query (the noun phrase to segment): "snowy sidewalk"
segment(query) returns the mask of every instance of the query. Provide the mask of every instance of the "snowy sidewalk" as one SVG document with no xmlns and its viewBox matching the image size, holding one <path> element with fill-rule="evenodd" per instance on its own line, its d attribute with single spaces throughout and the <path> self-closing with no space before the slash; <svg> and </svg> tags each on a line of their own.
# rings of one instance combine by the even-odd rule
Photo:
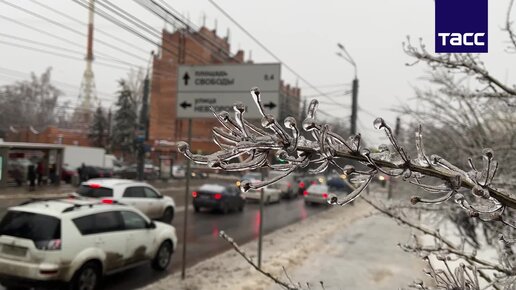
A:
<svg viewBox="0 0 516 290">
<path fill-rule="evenodd" d="M 422 262 L 416 257 L 401 251 L 395 244 L 407 240 L 408 232 L 387 218 L 379 216 L 363 218 L 374 210 L 362 201 L 357 201 L 354 206 L 336 207 L 297 223 L 276 231 L 264 237 L 263 269 L 286 281 L 282 267 L 285 267 L 293 281 L 300 282 L 305 286 L 308 281 L 313 289 L 321 289 L 317 285 L 321 279 L 325 282 L 326 289 L 395 289 L 405 286 L 417 277 L 422 277 Z M 251 290 L 272 290 L 281 289 L 251 267 L 233 249 L 203 261 L 187 270 L 187 277 L 185 281 L 181 281 L 179 272 L 164 278 L 144 288 L 144 290 L 179 289 L 183 290 L 220 289 Z M 253 241 L 241 247 L 251 256 L 256 256 L 257 242 Z"/>
</svg>

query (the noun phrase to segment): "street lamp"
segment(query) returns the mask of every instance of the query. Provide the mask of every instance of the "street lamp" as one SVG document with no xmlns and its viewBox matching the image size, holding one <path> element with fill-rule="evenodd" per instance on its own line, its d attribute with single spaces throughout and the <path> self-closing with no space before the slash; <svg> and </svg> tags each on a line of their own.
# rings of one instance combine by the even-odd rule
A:
<svg viewBox="0 0 516 290">
<path fill-rule="evenodd" d="M 355 62 L 351 56 L 345 48 L 341 43 L 337 43 L 337 47 L 341 50 L 335 54 L 342 58 L 354 67 L 354 78 L 352 82 L 352 102 L 351 125 L 351 135 L 356 135 L 356 131 L 358 100 L 358 85 L 357 70 L 357 66 Z"/>
</svg>

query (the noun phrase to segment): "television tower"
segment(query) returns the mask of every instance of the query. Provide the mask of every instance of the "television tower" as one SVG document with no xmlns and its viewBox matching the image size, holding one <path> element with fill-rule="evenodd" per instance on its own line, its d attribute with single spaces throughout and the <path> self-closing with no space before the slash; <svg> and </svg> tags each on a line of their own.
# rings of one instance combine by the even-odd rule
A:
<svg viewBox="0 0 516 290">
<path fill-rule="evenodd" d="M 81 125 L 85 125 L 89 127 L 92 118 L 91 117 L 93 109 L 92 102 L 97 101 L 97 96 L 95 83 L 94 76 L 92 68 L 92 64 L 94 59 L 93 54 L 93 32 L 94 28 L 93 24 L 94 12 L 94 0 L 89 0 L 89 9 L 88 30 L 87 45 L 86 64 L 86 68 L 84 72 L 79 94 L 79 98 L 81 114 L 83 117 L 81 121 Z"/>
</svg>

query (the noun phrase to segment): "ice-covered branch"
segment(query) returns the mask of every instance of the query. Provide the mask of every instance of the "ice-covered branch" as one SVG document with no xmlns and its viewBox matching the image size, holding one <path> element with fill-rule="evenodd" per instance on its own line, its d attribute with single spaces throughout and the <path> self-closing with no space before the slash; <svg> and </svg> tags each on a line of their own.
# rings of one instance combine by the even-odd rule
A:
<svg viewBox="0 0 516 290">
<path fill-rule="evenodd" d="M 470 170 L 461 169 L 438 155 L 429 155 L 425 152 L 421 125 L 415 135 L 416 158 L 412 159 L 396 139 L 389 125 L 381 118 L 377 118 L 373 125 L 376 129 L 385 131 L 391 145 L 381 145 L 376 149 L 364 148 L 360 134 L 345 138 L 331 131 L 330 125 L 317 121 L 318 100 L 312 100 L 308 109 L 307 117 L 299 126 L 294 118 L 286 117 L 283 128 L 272 115 L 265 114 L 262 105 L 260 91 L 254 87 L 250 93 L 262 114 L 262 126 L 264 130 L 257 128 L 245 119 L 246 108 L 239 103 L 234 106 L 234 118 L 227 112 L 214 112 L 215 117 L 223 127 L 213 129 L 215 143 L 220 147 L 220 151 L 207 155 L 192 154 L 188 143 L 182 141 L 178 145 L 178 150 L 195 163 L 208 165 L 208 167 L 230 171 L 254 170 L 263 167 L 282 172 L 280 178 L 291 173 L 300 168 L 308 168 L 308 173 L 315 174 L 325 172 L 330 165 L 339 169 L 340 173 L 351 177 L 356 181 L 364 183 L 342 201 L 335 197 L 331 198 L 331 203 L 343 205 L 359 196 L 373 177 L 380 172 L 394 177 L 401 176 L 405 180 L 437 195 L 434 199 L 414 197 L 410 200 L 414 203 L 439 203 L 452 199 L 472 216 L 488 220 L 498 221 L 513 227 L 512 221 L 504 221 L 502 213 L 506 207 L 516 208 L 516 197 L 493 187 L 492 182 L 498 169 L 498 163 L 494 158 L 494 151 L 488 148 L 482 151 L 484 162 L 481 167 L 470 162 Z M 243 182 L 241 187 L 243 191 L 254 190 L 268 185 L 280 179 L 279 178 L 258 183 Z M 351 160 L 359 161 L 369 170 L 360 170 L 351 165 L 342 163 Z M 306 139 L 298 132 L 300 127 L 312 136 L 313 140 Z M 429 178 L 441 180 L 442 184 L 437 186 L 426 183 Z M 284 164 L 276 164 L 279 159 Z"/>
</svg>

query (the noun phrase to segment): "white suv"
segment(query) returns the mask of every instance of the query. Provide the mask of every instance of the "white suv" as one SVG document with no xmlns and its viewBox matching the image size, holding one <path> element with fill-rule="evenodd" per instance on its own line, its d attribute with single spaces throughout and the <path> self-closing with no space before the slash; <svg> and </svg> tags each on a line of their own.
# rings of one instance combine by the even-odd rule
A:
<svg viewBox="0 0 516 290">
<path fill-rule="evenodd" d="M 97 288 L 102 276 L 130 268 L 151 260 L 153 268 L 157 270 L 164 270 L 168 267 L 171 255 L 175 249 L 177 241 L 175 228 L 168 224 L 151 221 L 140 212 L 132 207 L 117 204 L 110 200 L 100 201 L 88 199 L 62 199 L 34 201 L 10 208 L 0 222 L 0 283 L 8 287 L 55 284 L 69 282 L 70 289 L 93 290 Z"/>
<path fill-rule="evenodd" d="M 80 185 L 76 192 L 79 196 L 93 198 L 109 198 L 124 204 L 130 205 L 135 207 L 152 219 L 156 219 L 168 223 L 172 222 L 175 211 L 175 201 L 170 197 L 164 196 L 148 183 L 122 179 L 90 179 Z"/>
</svg>

